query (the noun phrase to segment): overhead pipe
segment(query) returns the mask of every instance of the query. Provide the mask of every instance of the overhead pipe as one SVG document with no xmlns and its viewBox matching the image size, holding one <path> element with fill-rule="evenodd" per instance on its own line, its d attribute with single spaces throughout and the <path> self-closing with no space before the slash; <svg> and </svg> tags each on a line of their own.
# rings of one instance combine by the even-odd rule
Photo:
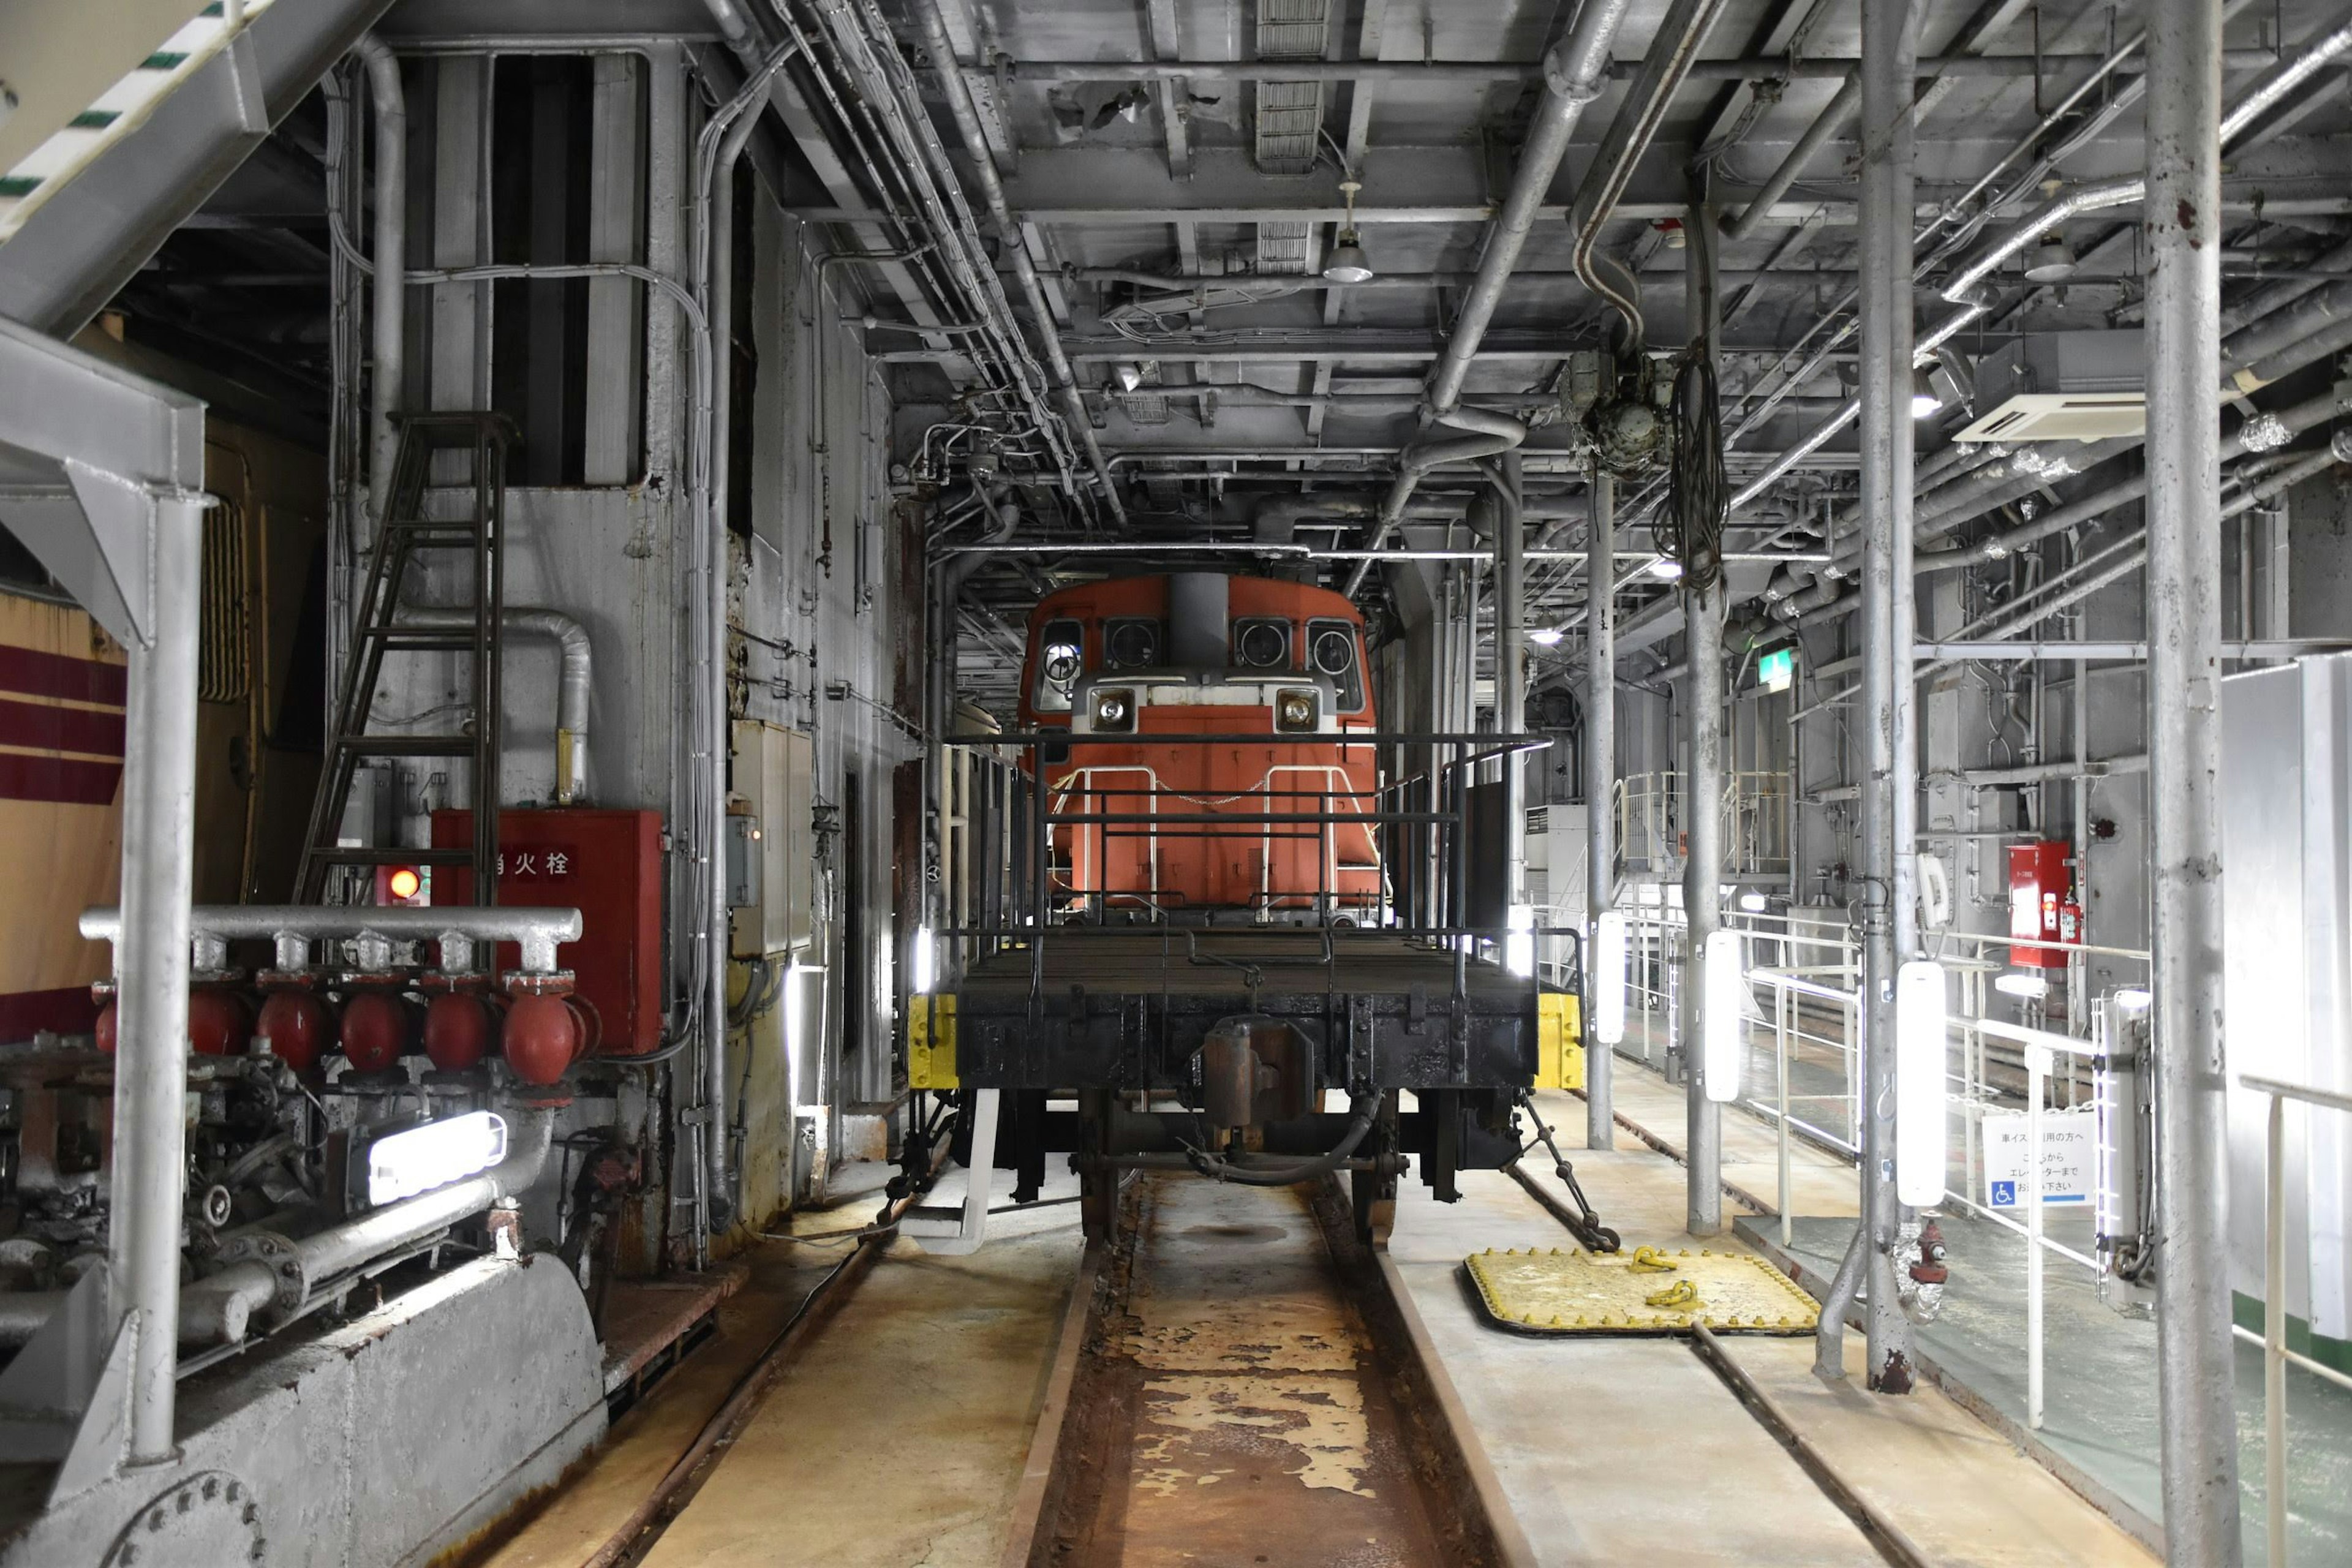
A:
<svg viewBox="0 0 2352 1568">
<path fill-rule="evenodd" d="M 772 51 L 730 99 L 711 112 L 697 140 L 693 197 L 695 214 L 690 284 L 698 293 L 706 342 L 699 358 L 693 437 L 693 510 L 689 635 L 697 667 L 690 682 L 700 819 L 689 836 L 700 880 L 693 910 L 700 956 L 701 1076 L 699 1223 L 693 1241 L 699 1259 L 709 1230 L 731 1217 L 726 1047 L 728 934 L 732 925 L 719 859 L 727 813 L 728 703 L 726 668 L 728 535 L 723 497 L 714 488 L 725 434 L 716 426 L 721 360 L 729 340 L 719 334 L 732 302 L 725 258 L 731 259 L 731 239 L 715 231 L 720 216 L 731 216 L 732 169 L 745 147 L 773 80 L 802 49 L 795 37 Z"/>
<path fill-rule="evenodd" d="M 1649 46 L 1639 73 L 1618 114 L 1612 119 L 1569 214 L 1572 267 L 1578 277 L 1593 294 L 1616 309 L 1626 323 L 1628 353 L 1638 353 L 1643 346 L 1643 322 L 1633 275 L 1612 258 L 1605 263 L 1615 277 L 1602 278 L 1596 251 L 1599 237 L 1633 178 L 1640 154 L 1651 144 L 1692 64 L 1724 8 L 1724 0 L 1675 0 Z"/>
<path fill-rule="evenodd" d="M 407 131 L 404 86 L 398 58 L 382 39 L 370 32 L 353 45 L 369 78 L 375 142 L 372 328 L 370 504 L 374 522 L 380 531 L 389 504 L 399 436 L 394 418 L 399 410 L 404 372 L 405 162 Z"/>
<path fill-rule="evenodd" d="M 2318 288 L 2329 274 L 2352 272 L 2352 240 L 2348 240 L 2320 255 L 2289 275 L 2273 274 L 2276 279 L 2245 296 L 2238 304 L 2225 309 L 2219 323 L 2224 334 L 2234 333 L 2250 323 L 2270 314 Z"/>
<path fill-rule="evenodd" d="M 2077 202 L 2085 191 L 2099 191 L 2106 196 L 2101 206 L 2129 203 L 2139 195 L 2139 182 L 2121 181 L 2082 189 L 2033 214 L 1994 247 L 1996 253 L 1964 269 L 1965 288 L 1946 287 L 1946 297 L 1965 305 L 1964 310 L 1921 342 L 1918 352 L 1923 355 L 1949 338 L 1985 307 L 1974 299 L 1977 286 L 2004 261 L 2037 241 L 2046 232 L 2053 212 L 2063 205 L 2069 214 L 2092 208 Z M 2284 66 L 2253 93 L 2225 125 L 2225 135 L 2245 128 L 2299 82 L 2352 43 L 2340 28 Z M 1852 400 L 1781 456 L 1772 467 L 1733 496 L 1734 510 L 1748 504 L 1858 416 L 1858 401 Z M 2142 43 L 2144 34 L 2131 38 L 2106 58 L 2099 72 L 2068 96 L 2000 163 L 2002 166 L 2037 144 L 2040 138 L 2089 90 Z M 1965 208 L 1985 191 L 1999 173 L 1998 169 L 1983 177 L 1956 203 L 1945 204 L 1947 213 Z M 1733 439 L 1745 433 L 1772 405 L 1769 399 L 1732 431 Z M 2230 0 L 2224 15 L 2235 15 L 2251 0 Z M 2145 78 L 2124 89 L 2136 101 Z M 1845 337 L 1850 328 L 1832 336 L 1832 344 Z M 1853 299 L 1850 294 L 1836 309 L 1844 309 Z M 1806 372 L 1821 362 L 1818 354 Z"/>
<path fill-rule="evenodd" d="M 1964 302 L 2002 264 L 2036 242 L 2057 225 L 2084 213 L 2128 205 L 2144 197 L 2147 184 L 2144 178 L 2109 180 L 2080 187 L 2044 205 L 1948 279 L 1942 289 L 1947 300 Z M 2346 20 L 2281 64 L 2221 121 L 2219 144 L 2224 148 L 2300 85 L 2352 47 L 2352 20 Z"/>
<path fill-rule="evenodd" d="M 249 1333 L 251 1317 L 278 1302 L 288 1313 L 297 1312 L 356 1268 L 438 1234 L 504 1200 L 517 1198 L 537 1184 L 545 1169 L 551 1145 L 554 1111 L 531 1106 L 509 1111 L 520 1129 L 511 1135 L 506 1158 L 497 1167 L 430 1192 L 378 1208 L 293 1242 L 289 1253 L 277 1264 L 251 1261 L 235 1263 L 186 1287 L 178 1327 L 181 1342 L 226 1345 L 241 1342 Z"/>
<path fill-rule="evenodd" d="M 2140 500 L 2147 493 L 2148 479 L 2145 472 L 2053 510 L 2041 517 L 2000 531 L 1960 549 L 1916 554 L 1914 575 L 1924 575 L 2002 559 L 2037 542 L 2095 520 L 2117 508 Z M 1855 609 L 1860 599 L 1833 575 L 1824 574 L 1811 586 L 1789 596 L 1773 609 L 1801 630 L 1832 621 Z M 2332 390 L 2295 405 L 2254 416 L 2275 423 L 2290 438 L 2330 419 L 2352 415 L 2352 401 Z M 2224 516 L 2277 494 L 2282 487 L 2274 478 L 2258 481 L 2251 500 L 2242 496 L 2225 508 Z M 2229 462 L 2243 455 L 2248 420 L 2220 445 L 2221 460 Z M 2304 347 L 2319 349 L 2314 359 L 2333 352 L 2324 342 Z"/>
<path fill-rule="evenodd" d="M 931 252 L 939 266 L 922 268 L 928 284 L 941 300 L 961 294 L 982 330 L 958 355 L 991 362 L 996 396 L 1015 399 L 1040 428 L 1065 493 L 1082 493 L 1072 465 L 1074 449 L 1045 388 L 1045 372 L 1027 351 L 1004 290 L 988 262 L 956 174 L 930 122 L 898 42 L 869 1 L 830 7 L 812 27 L 841 71 L 855 75 L 845 99 L 840 85 L 816 65 L 813 39 L 793 17 L 788 0 L 772 0 L 772 10 L 786 32 L 812 62 L 811 80 L 842 127 L 869 185 L 886 195 L 883 216 L 903 231 L 927 227 L 932 238 L 912 246 L 906 260 Z M 892 192 L 902 193 L 914 209 L 911 216 L 888 208 Z M 926 325 L 925 332 L 945 332 L 943 325 Z"/>
<path fill-rule="evenodd" d="M 1475 282 L 1464 300 L 1446 347 L 1431 374 L 1426 402 L 1433 420 L 1481 434 L 1466 439 L 1420 444 L 1403 453 L 1399 474 L 1366 541 L 1366 549 L 1378 552 L 1388 541 L 1423 474 L 1444 463 L 1496 455 L 1525 440 L 1525 427 L 1513 421 L 1480 426 L 1474 418 L 1500 419 L 1457 406 L 1465 381 L 1585 108 L 1601 94 L 1615 34 L 1631 6 L 1631 0 L 1585 0 L 1570 35 L 1548 53 L 1544 63 L 1545 94 L 1536 110 L 1504 205 L 1489 233 Z M 1359 592 L 1375 563 L 1367 558 L 1349 574 L 1343 591 L 1351 595 Z"/>
<path fill-rule="evenodd" d="M 1735 219 L 1727 214 L 1722 224 L 1726 237 L 1736 242 L 1749 240 L 1763 227 L 1773 207 L 1802 174 L 1803 170 L 1853 115 L 1859 110 L 1861 95 L 1860 74 L 1848 76 L 1834 97 L 1808 127 Z"/>
<path fill-rule="evenodd" d="M 1126 524 L 1125 510 L 1079 393 L 1024 236 L 1012 215 L 979 115 L 948 33 L 939 0 L 923 0 L 914 8 L 937 75 L 1000 238 L 1003 252 L 1011 258 L 1054 380 L 1065 419 L 1082 445 L 1107 509 L 1117 524 Z"/>
</svg>

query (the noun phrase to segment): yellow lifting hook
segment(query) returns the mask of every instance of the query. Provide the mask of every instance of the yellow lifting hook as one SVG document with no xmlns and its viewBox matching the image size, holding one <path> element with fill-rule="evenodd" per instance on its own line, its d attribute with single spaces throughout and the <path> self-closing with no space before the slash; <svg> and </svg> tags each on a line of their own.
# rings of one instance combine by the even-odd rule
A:
<svg viewBox="0 0 2352 1568">
<path fill-rule="evenodd" d="M 1684 1279 L 1645 1297 L 1645 1304 L 1654 1308 L 1697 1310 L 1706 1304 L 1699 1300 L 1695 1284 L 1691 1280 Z"/>
<path fill-rule="evenodd" d="M 1636 1247 L 1629 1265 L 1631 1270 L 1640 1272 L 1663 1272 L 1675 1270 L 1678 1266 L 1664 1256 L 1658 1248 L 1648 1245 Z"/>
</svg>

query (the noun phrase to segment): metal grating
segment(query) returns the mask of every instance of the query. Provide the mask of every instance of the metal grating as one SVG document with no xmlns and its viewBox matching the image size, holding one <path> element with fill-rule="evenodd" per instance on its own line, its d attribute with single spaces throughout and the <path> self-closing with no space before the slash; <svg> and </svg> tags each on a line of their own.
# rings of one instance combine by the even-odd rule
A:
<svg viewBox="0 0 2352 1568">
<path fill-rule="evenodd" d="M 1312 226 L 1303 221 L 1292 222 L 1262 222 L 1256 226 L 1256 269 L 1260 274 L 1303 275 L 1310 269 L 1312 245 Z"/>
<path fill-rule="evenodd" d="M 1253 132 L 1255 162 L 1261 172 L 1274 175 L 1303 175 L 1314 170 L 1324 105 L 1323 83 L 1268 81 L 1257 85 Z M 1327 52 L 1330 18 L 1328 0 L 1260 0 L 1256 46 L 1259 59 L 1321 59 Z"/>
<path fill-rule="evenodd" d="M 1328 37 L 1329 17 L 1328 0 L 1261 0 L 1257 28 L 1257 52 L 1260 58 L 1321 58 Z"/>
<path fill-rule="evenodd" d="M 205 701 L 233 702 L 245 700 L 251 693 L 250 570 L 244 517 L 240 509 L 226 499 L 205 511 L 202 538 L 198 695 Z"/>
</svg>

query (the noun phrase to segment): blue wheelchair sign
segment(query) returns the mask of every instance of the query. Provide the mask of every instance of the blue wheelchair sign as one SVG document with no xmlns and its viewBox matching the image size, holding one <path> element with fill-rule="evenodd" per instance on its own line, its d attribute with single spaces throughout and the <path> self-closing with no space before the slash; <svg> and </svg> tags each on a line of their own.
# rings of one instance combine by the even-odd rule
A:
<svg viewBox="0 0 2352 1568">
<path fill-rule="evenodd" d="M 2018 1204 L 2017 1184 L 2013 1181 L 1995 1181 L 1990 1184 L 1990 1207 L 2014 1206 Z"/>
</svg>

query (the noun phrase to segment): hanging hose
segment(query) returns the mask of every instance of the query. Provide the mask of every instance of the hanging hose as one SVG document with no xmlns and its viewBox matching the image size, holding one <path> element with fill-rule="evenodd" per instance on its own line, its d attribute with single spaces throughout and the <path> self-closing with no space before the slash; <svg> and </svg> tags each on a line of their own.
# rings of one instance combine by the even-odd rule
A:
<svg viewBox="0 0 2352 1568">
<path fill-rule="evenodd" d="M 1188 1164 L 1200 1173 L 1220 1181 L 1255 1186 L 1287 1186 L 1308 1181 L 1339 1169 L 1370 1131 L 1378 1114 L 1379 1096 L 1360 1094 L 1351 1098 L 1350 1117 L 1338 1142 L 1325 1154 L 1296 1158 L 1224 1157 L 1194 1147 L 1187 1151 Z"/>
<path fill-rule="evenodd" d="M 1703 352 L 1687 356 L 1676 376 L 1673 397 L 1674 433 L 1666 527 L 1657 535 L 1661 553 L 1681 564 L 1684 584 L 1692 593 L 1704 594 L 1720 581 L 1727 496 L 1717 381 L 1711 356 Z"/>
</svg>

